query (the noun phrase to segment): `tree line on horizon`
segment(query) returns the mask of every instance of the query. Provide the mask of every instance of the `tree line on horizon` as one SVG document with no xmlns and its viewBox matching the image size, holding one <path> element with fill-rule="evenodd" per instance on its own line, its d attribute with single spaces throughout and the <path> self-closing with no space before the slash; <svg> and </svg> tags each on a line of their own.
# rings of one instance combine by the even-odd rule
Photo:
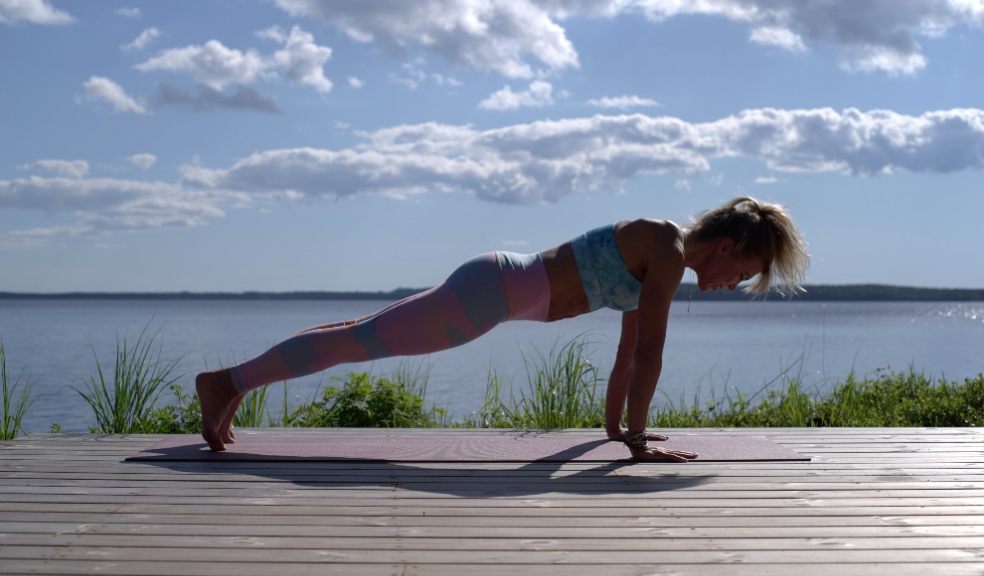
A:
<svg viewBox="0 0 984 576">
<path fill-rule="evenodd" d="M 273 292 L 254 291 L 232 292 L 68 292 L 52 293 L 0 292 L 0 299 L 11 300 L 45 299 L 56 300 L 118 300 L 135 299 L 158 300 L 396 300 L 419 292 L 425 288 L 399 288 L 389 291 L 295 291 Z M 805 291 L 791 296 L 770 293 L 766 300 L 815 301 L 984 301 L 984 289 L 952 288 L 935 288 L 869 284 L 827 285 L 805 285 Z M 715 301 L 740 301 L 754 299 L 740 290 L 733 292 L 723 290 L 701 293 L 693 283 L 682 283 L 675 295 L 674 300 Z"/>
</svg>

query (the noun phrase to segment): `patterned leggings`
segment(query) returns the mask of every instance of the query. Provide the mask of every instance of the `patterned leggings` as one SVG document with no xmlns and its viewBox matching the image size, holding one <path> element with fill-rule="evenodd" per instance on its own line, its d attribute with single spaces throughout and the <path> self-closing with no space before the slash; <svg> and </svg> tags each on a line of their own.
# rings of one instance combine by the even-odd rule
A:
<svg viewBox="0 0 984 576">
<path fill-rule="evenodd" d="M 274 346 L 266 352 L 231 369 L 232 379 L 240 394 L 264 385 L 317 372 L 342 363 L 367 361 L 394 356 L 426 354 L 458 346 L 479 337 L 501 322 L 516 319 L 547 321 L 550 296 L 550 288 L 543 262 L 537 254 L 520 254 L 509 252 L 491 252 L 473 258 L 454 271 L 442 285 L 405 298 L 372 315 L 308 329 Z"/>
</svg>

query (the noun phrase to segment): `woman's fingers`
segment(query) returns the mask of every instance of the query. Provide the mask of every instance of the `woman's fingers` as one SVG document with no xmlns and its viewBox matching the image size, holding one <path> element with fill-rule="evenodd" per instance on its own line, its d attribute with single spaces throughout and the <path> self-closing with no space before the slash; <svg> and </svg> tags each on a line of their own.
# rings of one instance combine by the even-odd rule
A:
<svg viewBox="0 0 984 576">
<path fill-rule="evenodd" d="M 640 460 L 670 461 L 675 462 L 685 462 L 697 458 L 698 454 L 693 452 L 678 450 L 673 450 L 651 447 L 643 449 L 638 449 L 632 450 L 633 457 Z"/>
</svg>

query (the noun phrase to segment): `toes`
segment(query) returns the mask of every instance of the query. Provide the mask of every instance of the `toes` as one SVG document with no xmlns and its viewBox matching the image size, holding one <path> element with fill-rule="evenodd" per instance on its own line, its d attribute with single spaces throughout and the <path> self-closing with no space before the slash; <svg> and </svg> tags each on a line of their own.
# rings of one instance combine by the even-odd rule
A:
<svg viewBox="0 0 984 576">
<path fill-rule="evenodd" d="M 223 442 L 219 437 L 219 436 L 212 431 L 203 428 L 202 436 L 212 451 L 225 451 L 226 448 Z"/>
<path fill-rule="evenodd" d="M 235 443 L 235 436 L 231 427 L 223 431 L 221 436 L 223 442 L 228 444 Z"/>
<path fill-rule="evenodd" d="M 222 451 L 226 449 L 221 427 L 229 405 L 223 406 L 224 402 L 217 396 L 212 375 L 208 373 L 201 373 L 196 378 L 196 390 L 198 394 L 202 416 L 202 436 L 212 451 Z"/>
</svg>

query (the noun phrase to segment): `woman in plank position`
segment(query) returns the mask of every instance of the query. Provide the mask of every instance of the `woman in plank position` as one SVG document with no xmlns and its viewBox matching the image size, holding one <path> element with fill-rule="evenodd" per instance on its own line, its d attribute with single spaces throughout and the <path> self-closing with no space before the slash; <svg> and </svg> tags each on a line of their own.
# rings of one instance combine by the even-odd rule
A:
<svg viewBox="0 0 984 576">
<path fill-rule="evenodd" d="M 212 450 L 220 451 L 235 440 L 231 424 L 241 398 L 251 390 L 264 385 L 317 372 L 342 363 L 367 361 L 390 356 L 425 354 L 454 347 L 479 337 L 501 322 L 520 319 L 548 322 L 583 314 L 605 307 L 623 311 L 620 340 L 606 395 L 606 432 L 610 439 L 624 442 L 637 459 L 686 461 L 697 454 L 649 446 L 646 441 L 667 439 L 645 431 L 649 409 L 660 373 L 670 304 L 687 267 L 695 271 L 699 290 L 734 289 L 743 281 L 757 278 L 745 291 L 764 295 L 773 285 L 784 291 L 797 291 L 809 265 L 806 247 L 792 219 L 781 206 L 741 196 L 699 216 L 690 227 L 682 228 L 668 220 L 637 219 L 600 227 L 556 247 L 534 254 L 492 252 L 473 258 L 454 271 L 443 284 L 397 302 L 370 316 L 310 328 L 280 343 L 259 356 L 231 368 L 198 374 L 195 383 L 202 407 L 203 436 Z M 627 431 L 620 427 L 627 403 Z"/>
</svg>

